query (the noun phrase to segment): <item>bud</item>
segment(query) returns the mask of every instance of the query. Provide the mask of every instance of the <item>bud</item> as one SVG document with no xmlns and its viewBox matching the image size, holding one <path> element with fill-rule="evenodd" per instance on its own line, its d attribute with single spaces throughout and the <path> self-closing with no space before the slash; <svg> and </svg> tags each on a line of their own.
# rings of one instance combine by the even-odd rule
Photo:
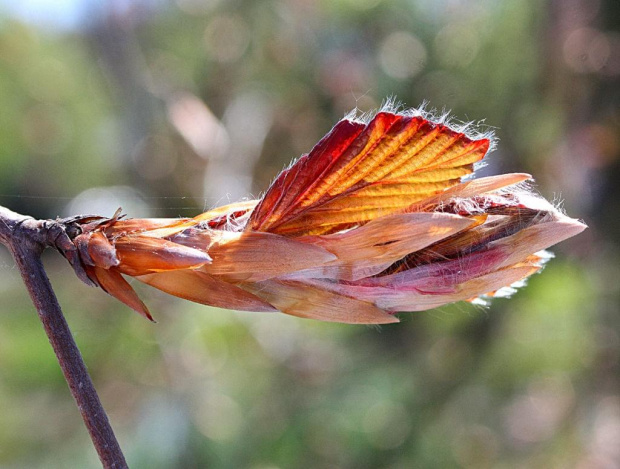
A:
<svg viewBox="0 0 620 469">
<path fill-rule="evenodd" d="M 81 265 L 92 282 L 147 318 L 153 319 L 123 275 L 131 277 L 180 298 L 217 307 L 250 311 L 280 311 L 295 316 L 347 323 L 384 323 L 399 322 L 394 313 L 430 309 L 449 303 L 510 294 L 527 277 L 540 270 L 550 255 L 543 250 L 582 231 L 586 225 L 565 215 L 530 189 L 527 174 L 510 174 L 463 181 L 493 145 L 491 135 L 474 134 L 468 126 L 452 127 L 444 121 L 432 122 L 423 111 L 395 112 L 388 108 L 367 121 L 351 118 L 342 119 L 315 147 L 279 175 L 261 199 L 223 206 L 190 219 L 122 219 L 117 212 L 113 218 L 84 217 L 74 241 Z"/>
</svg>

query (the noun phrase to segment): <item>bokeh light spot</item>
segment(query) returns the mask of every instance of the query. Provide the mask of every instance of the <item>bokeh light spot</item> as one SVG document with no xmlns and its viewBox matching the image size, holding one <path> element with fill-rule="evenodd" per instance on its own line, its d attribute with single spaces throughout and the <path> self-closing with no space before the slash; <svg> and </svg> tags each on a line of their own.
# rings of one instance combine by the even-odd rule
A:
<svg viewBox="0 0 620 469">
<path fill-rule="evenodd" d="M 592 28 L 579 28 L 571 32 L 563 44 L 563 53 L 566 64 L 575 71 L 581 73 L 596 72 L 602 69 L 606 64 L 610 56 L 611 50 L 611 46 L 609 41 L 605 34 Z"/>
<path fill-rule="evenodd" d="M 38 104 L 31 107 L 26 113 L 23 118 L 22 127 L 22 134 L 28 148 L 33 152 L 44 155 L 54 155 L 64 150 L 70 142 L 73 131 L 73 126 L 70 120 L 70 116 L 65 109 L 56 105 Z"/>
<path fill-rule="evenodd" d="M 480 46 L 480 39 L 478 31 L 472 26 L 451 23 L 440 30 L 437 34 L 434 41 L 435 53 L 442 64 L 447 67 L 467 67 L 477 56 Z"/>
<path fill-rule="evenodd" d="M 408 413 L 402 404 L 389 402 L 379 402 L 369 408 L 363 419 L 362 427 L 365 432 L 370 443 L 374 446 L 381 449 L 391 449 L 402 445 L 411 430 L 411 424 Z"/>
<path fill-rule="evenodd" d="M 141 176 L 148 180 L 157 180 L 165 177 L 171 174 L 176 166 L 178 158 L 177 149 L 168 136 L 156 134 L 145 137 L 136 147 L 132 155 L 133 162 L 136 169 Z"/>
<path fill-rule="evenodd" d="M 214 18 L 206 28 L 204 36 L 205 44 L 208 52 L 213 59 L 219 62 L 226 63 L 231 63 L 237 61 L 243 55 L 249 44 L 249 27 L 241 17 L 234 15 L 221 15 Z"/>
<path fill-rule="evenodd" d="M 403 31 L 398 31 L 392 33 L 384 39 L 380 47 L 379 56 L 379 61 L 382 68 L 386 74 L 394 78 L 404 80 L 416 76 L 424 69 L 427 59 L 427 53 L 426 48 L 422 42 L 416 37 L 410 33 Z"/>
<path fill-rule="evenodd" d="M 196 417 L 196 422 L 199 429 L 204 435 L 213 440 L 218 441 L 226 441 L 232 439 L 240 432 L 244 419 L 241 409 L 238 403 L 229 396 L 221 393 L 213 392 L 201 402 Z"/>
<path fill-rule="evenodd" d="M 132 217 L 149 217 L 150 213 L 148 205 L 138 191 L 130 187 L 124 186 L 111 186 L 107 187 L 96 187 L 88 189 L 80 193 L 71 201 L 63 212 L 68 216 L 78 214 L 93 214 L 105 216 L 112 216 L 119 207 L 123 208 L 124 213 L 130 213 Z"/>
</svg>

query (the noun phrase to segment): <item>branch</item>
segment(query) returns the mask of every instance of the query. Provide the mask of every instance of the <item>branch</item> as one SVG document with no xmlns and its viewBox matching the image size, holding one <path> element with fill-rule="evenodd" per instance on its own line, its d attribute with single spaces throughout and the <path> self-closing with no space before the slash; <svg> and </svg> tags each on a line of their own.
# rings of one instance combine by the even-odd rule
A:
<svg viewBox="0 0 620 469">
<path fill-rule="evenodd" d="M 40 256 L 43 249 L 54 242 L 49 240 L 51 227 L 59 227 L 55 222 L 36 220 L 0 207 L 0 242 L 9 248 L 20 271 L 23 280 L 29 292 L 60 365 L 71 392 L 76 402 L 96 450 L 104 467 L 119 469 L 128 467 L 85 365 L 42 264 Z"/>
</svg>

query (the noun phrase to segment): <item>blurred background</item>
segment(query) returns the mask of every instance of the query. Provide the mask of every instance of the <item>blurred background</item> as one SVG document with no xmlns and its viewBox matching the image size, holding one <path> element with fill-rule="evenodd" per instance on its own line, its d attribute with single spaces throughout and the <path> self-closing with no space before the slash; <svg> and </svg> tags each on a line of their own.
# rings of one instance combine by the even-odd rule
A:
<svg viewBox="0 0 620 469">
<path fill-rule="evenodd" d="M 263 469 L 304 468 L 618 468 L 620 461 L 620 3 L 614 0 L 395 0 L 252 1 L 246 0 L 25 0 L 0 0 L 0 205 L 43 219 L 89 212 L 110 216 L 120 206 L 132 217 L 190 217 L 217 205 L 259 195 L 284 165 L 311 148 L 347 111 L 376 109 L 390 95 L 412 107 L 427 100 L 433 108 L 450 110 L 460 120 L 485 120 L 501 140 L 481 174 L 520 171 L 535 174 L 539 191 L 591 226 L 585 233 L 554 248 L 556 258 L 510 300 L 496 300 L 488 309 L 463 304 L 402 316 L 402 323 L 381 328 L 320 323 L 281 315 L 232 312 L 194 304 L 137 286 L 159 323 L 152 325 L 104 293 L 81 284 L 63 258 L 51 251 L 44 256 L 49 275 L 132 468 L 206 467 Z M 42 328 L 6 249 L 0 251 L 0 468 L 98 467 L 99 463 Z"/>
</svg>

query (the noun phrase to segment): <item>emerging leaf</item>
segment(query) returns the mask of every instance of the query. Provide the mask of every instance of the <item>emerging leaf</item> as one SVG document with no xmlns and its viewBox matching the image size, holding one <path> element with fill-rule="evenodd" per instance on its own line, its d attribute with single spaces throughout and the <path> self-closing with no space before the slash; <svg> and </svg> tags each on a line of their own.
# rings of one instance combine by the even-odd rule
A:
<svg viewBox="0 0 620 469">
<path fill-rule="evenodd" d="M 511 287 L 540 269 L 549 256 L 541 250 L 585 230 L 585 225 L 563 214 L 523 184 L 530 176 L 526 174 L 511 174 L 461 181 L 485 155 L 492 143 L 489 136 L 479 136 L 429 120 L 423 112 L 396 113 L 386 109 L 367 121 L 344 118 L 313 149 L 280 174 L 260 200 L 242 202 L 217 208 L 191 219 L 120 219 L 119 212 L 109 219 L 98 217 L 76 217 L 81 232 L 72 239 L 87 279 L 149 319 L 150 313 L 122 275 L 127 275 L 170 294 L 206 305 L 249 311 L 280 311 L 294 316 L 346 323 L 397 323 L 396 312 L 425 310 L 453 302 L 512 293 Z"/>
</svg>

